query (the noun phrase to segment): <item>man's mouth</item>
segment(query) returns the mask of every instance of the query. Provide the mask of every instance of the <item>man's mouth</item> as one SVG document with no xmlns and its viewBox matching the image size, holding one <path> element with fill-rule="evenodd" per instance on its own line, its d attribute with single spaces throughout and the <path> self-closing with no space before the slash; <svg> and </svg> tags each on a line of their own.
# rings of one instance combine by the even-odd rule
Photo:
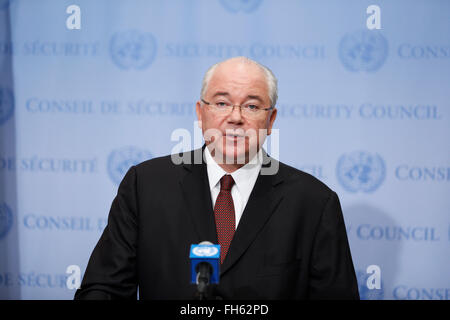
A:
<svg viewBox="0 0 450 320">
<path fill-rule="evenodd" d="M 235 141 L 245 138 L 245 135 L 240 133 L 231 133 L 227 132 L 225 135 L 226 139 L 228 140 Z"/>
</svg>

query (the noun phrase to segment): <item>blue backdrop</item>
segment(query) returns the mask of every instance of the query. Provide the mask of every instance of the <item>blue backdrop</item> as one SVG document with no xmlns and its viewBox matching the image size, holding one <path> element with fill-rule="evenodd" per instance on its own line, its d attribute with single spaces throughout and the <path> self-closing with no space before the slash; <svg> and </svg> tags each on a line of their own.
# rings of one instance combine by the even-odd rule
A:
<svg viewBox="0 0 450 320">
<path fill-rule="evenodd" d="M 362 299 L 450 299 L 450 24 L 450 2 L 445 0 L 390 1 L 374 0 L 325 1 L 215 0 L 138 1 L 84 0 L 0 0 L 0 299 L 71 299 L 75 291 L 66 286 L 68 265 L 78 265 L 83 273 L 88 259 L 106 224 L 107 215 L 119 183 L 129 166 L 149 158 L 169 154 L 177 142 L 170 139 L 174 130 L 183 128 L 194 134 L 195 103 L 199 97 L 202 76 L 211 64 L 233 56 L 247 56 L 269 66 L 279 79 L 278 115 L 274 127 L 279 129 L 279 157 L 281 161 L 313 174 L 337 192 L 340 196 Z M 369 30 L 366 25 L 368 5 L 377 4 L 381 10 L 381 30 Z M 81 29 L 68 30 L 66 7 L 77 4 L 81 10 Z M 369 265 L 378 265 L 381 271 L 381 289 L 369 289 L 366 284 Z M 192 146 L 202 145 L 192 138 Z"/>
</svg>

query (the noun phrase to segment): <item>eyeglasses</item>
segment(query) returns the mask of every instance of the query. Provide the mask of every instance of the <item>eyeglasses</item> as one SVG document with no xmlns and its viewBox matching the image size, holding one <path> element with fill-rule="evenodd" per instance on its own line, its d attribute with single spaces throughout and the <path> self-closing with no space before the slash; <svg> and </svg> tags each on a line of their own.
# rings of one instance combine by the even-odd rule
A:
<svg viewBox="0 0 450 320">
<path fill-rule="evenodd" d="M 220 101 L 222 102 L 212 103 L 208 102 L 203 99 L 201 99 L 202 102 L 211 107 L 212 111 L 218 114 L 225 115 L 230 114 L 234 110 L 234 106 L 240 108 L 243 116 L 250 118 L 259 118 L 266 111 L 273 109 L 273 107 L 265 108 L 257 103 L 252 102 L 250 103 L 246 103 L 242 105 L 234 105 L 228 102 Z"/>
</svg>

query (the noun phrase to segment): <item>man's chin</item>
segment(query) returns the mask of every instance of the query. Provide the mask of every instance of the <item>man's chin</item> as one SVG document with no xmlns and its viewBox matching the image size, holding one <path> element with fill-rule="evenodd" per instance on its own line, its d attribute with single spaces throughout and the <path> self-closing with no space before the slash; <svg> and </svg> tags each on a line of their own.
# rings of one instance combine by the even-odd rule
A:
<svg viewBox="0 0 450 320">
<path fill-rule="evenodd" d="M 221 164 L 231 164 L 229 165 L 238 164 L 244 164 L 249 161 L 248 160 L 248 153 L 244 150 L 240 150 L 236 148 L 228 148 L 225 150 L 218 150 L 217 149 L 215 158 L 218 163 Z"/>
</svg>

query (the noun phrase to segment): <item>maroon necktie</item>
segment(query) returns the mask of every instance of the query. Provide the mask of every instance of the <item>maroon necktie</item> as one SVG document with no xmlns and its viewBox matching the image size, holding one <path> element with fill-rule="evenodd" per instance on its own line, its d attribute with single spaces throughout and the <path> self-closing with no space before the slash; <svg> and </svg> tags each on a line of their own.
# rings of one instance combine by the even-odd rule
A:
<svg viewBox="0 0 450 320">
<path fill-rule="evenodd" d="M 234 205 L 231 193 L 231 189 L 234 183 L 234 181 L 231 175 L 224 175 L 221 179 L 221 188 L 214 207 L 214 213 L 215 217 L 218 240 L 221 247 L 220 254 L 221 265 L 222 264 L 228 251 L 231 242 L 235 231 L 235 212 Z"/>
</svg>

